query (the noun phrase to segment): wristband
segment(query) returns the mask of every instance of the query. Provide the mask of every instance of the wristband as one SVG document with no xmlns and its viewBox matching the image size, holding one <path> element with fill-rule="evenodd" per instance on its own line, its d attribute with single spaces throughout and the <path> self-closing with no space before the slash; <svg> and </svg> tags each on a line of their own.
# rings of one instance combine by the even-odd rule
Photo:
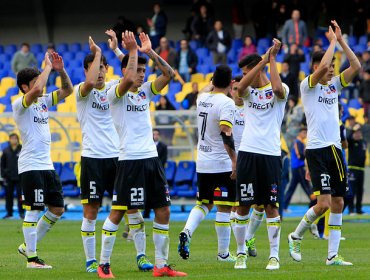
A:
<svg viewBox="0 0 370 280">
<path fill-rule="evenodd" d="M 117 47 L 114 51 L 115 55 L 118 57 L 122 55 L 123 55 L 122 51 L 118 48 Z"/>
</svg>

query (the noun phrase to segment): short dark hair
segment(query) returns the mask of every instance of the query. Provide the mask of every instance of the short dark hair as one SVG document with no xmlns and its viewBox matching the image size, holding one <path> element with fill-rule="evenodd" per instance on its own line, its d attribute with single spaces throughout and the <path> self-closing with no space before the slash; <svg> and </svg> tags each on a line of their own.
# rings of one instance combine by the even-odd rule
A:
<svg viewBox="0 0 370 280">
<path fill-rule="evenodd" d="M 243 77 L 244 76 L 239 75 L 237 76 L 236 76 L 232 79 L 236 82 L 240 82 Z"/>
<path fill-rule="evenodd" d="M 213 80 L 212 82 L 215 87 L 220 88 L 226 88 L 230 85 L 232 76 L 232 71 L 230 67 L 226 65 L 221 65 L 219 66 L 218 66 L 213 74 Z"/>
<path fill-rule="evenodd" d="M 155 128 L 151 131 L 154 132 L 158 132 L 158 134 L 160 134 L 160 130 L 156 128 Z"/>
<path fill-rule="evenodd" d="M 255 67 L 262 59 L 262 58 L 260 55 L 256 54 L 250 54 L 241 59 L 238 64 L 239 68 L 248 67 L 246 68 L 251 69 Z"/>
<path fill-rule="evenodd" d="M 21 47 L 25 46 L 29 48 L 30 48 L 30 44 L 25 42 L 24 41 L 21 45 Z"/>
<path fill-rule="evenodd" d="M 129 57 L 129 55 L 125 55 L 121 62 L 121 69 L 122 69 L 126 68 L 128 63 Z M 138 64 L 145 64 L 146 66 L 147 60 L 146 58 L 142 56 L 138 56 Z"/>
<path fill-rule="evenodd" d="M 23 89 L 22 90 L 22 85 L 28 85 L 29 87 L 29 84 L 34 78 L 39 76 L 40 75 L 40 71 L 36 68 L 23 68 L 25 69 L 20 70 L 17 75 L 17 84 L 22 93 L 25 93 Z"/>
<path fill-rule="evenodd" d="M 12 133 L 9 135 L 9 139 L 13 137 L 16 137 L 19 142 L 19 138 L 18 134 L 14 133 Z"/>
<path fill-rule="evenodd" d="M 325 54 L 325 51 L 317 51 L 312 54 L 311 62 L 311 66 L 312 68 L 314 64 L 320 63 L 322 59 Z M 336 60 L 335 59 L 334 55 L 332 61 Z"/>
<path fill-rule="evenodd" d="M 307 127 L 306 126 L 302 126 L 299 131 L 299 132 L 306 131 L 307 131 Z"/>
<path fill-rule="evenodd" d="M 93 61 L 95 57 L 95 55 L 91 53 L 87 55 L 84 59 L 83 65 L 85 70 L 89 69 L 88 68 L 88 64 L 93 62 Z M 106 57 L 103 55 L 101 55 L 101 62 L 102 62 L 104 66 L 105 66 L 109 65 L 107 63 Z"/>
</svg>

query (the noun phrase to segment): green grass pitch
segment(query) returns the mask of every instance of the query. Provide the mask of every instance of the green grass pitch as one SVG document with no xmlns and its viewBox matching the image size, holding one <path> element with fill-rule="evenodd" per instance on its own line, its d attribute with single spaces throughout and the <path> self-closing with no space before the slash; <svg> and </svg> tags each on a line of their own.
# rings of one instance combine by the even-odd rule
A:
<svg viewBox="0 0 370 280">
<path fill-rule="evenodd" d="M 370 240 L 369 236 L 370 228 L 370 223 L 344 222 L 343 234 L 347 239 L 341 242 L 340 254 L 347 260 L 354 263 L 354 267 L 326 267 L 325 262 L 327 250 L 327 240 L 314 240 L 308 232 L 302 244 L 303 259 L 301 263 L 293 262 L 288 253 L 287 234 L 294 229 L 298 221 L 297 219 L 287 219 L 283 221 L 281 238 L 280 259 L 281 268 L 277 271 L 265 271 L 269 251 L 265 221 L 256 235 L 258 254 L 257 258 L 248 258 L 247 270 L 235 270 L 232 263 L 222 263 L 216 261 L 217 249 L 217 242 L 213 222 L 209 221 L 204 221 L 197 230 L 192 239 L 190 259 L 186 261 L 181 259 L 177 253 L 178 234 L 185 222 L 171 222 L 170 233 L 171 241 L 169 263 L 177 264 L 175 269 L 188 272 L 188 279 L 275 279 L 333 279 L 338 280 L 349 279 L 353 280 L 362 279 L 370 279 Z M 17 253 L 17 248 L 23 239 L 21 221 L 0 221 L 0 279 L 97 279 L 97 275 L 86 273 L 84 256 L 80 234 L 80 221 L 60 221 L 46 236 L 39 245 L 39 257 L 43 259 L 54 268 L 50 270 L 38 270 L 26 269 L 26 259 Z M 153 279 L 150 272 L 139 272 L 136 265 L 134 242 L 128 242 L 121 237 L 123 226 L 121 225 L 115 245 L 111 262 L 113 272 L 118 279 Z M 147 221 L 147 256 L 154 262 L 154 252 L 151 234 L 151 223 Z M 100 253 L 100 233 L 102 222 L 97 222 L 97 257 Z M 231 246 L 232 253 L 236 250 L 235 240 L 232 235 Z"/>
</svg>

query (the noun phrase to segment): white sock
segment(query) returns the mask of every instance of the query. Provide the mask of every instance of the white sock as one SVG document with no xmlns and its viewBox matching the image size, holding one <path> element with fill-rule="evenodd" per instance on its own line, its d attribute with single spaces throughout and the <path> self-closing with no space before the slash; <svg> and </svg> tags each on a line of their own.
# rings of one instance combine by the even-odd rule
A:
<svg viewBox="0 0 370 280">
<path fill-rule="evenodd" d="M 194 206 L 190 213 L 185 226 L 184 229 L 188 231 L 191 237 L 194 232 L 199 225 L 200 223 L 205 217 L 208 213 L 209 211 L 207 207 L 203 205 L 197 205 L 195 206 Z"/>
<path fill-rule="evenodd" d="M 293 234 L 293 237 L 302 239 L 306 230 L 310 228 L 311 224 L 319 217 L 315 212 L 313 209 L 313 207 L 311 207 L 306 213 L 298 225 Z"/>
<path fill-rule="evenodd" d="M 34 211 L 26 211 L 25 216 L 23 223 L 23 230 L 24 238 L 26 245 L 26 250 L 28 258 L 32 258 L 37 257 L 37 222 L 39 214 L 40 211 L 32 210 Z"/>
<path fill-rule="evenodd" d="M 235 236 L 237 244 L 237 254 L 246 254 L 246 249 L 245 238 L 248 224 L 249 216 L 250 215 L 241 216 L 236 213 L 235 224 Z"/>
<path fill-rule="evenodd" d="M 230 216 L 230 225 L 233 232 L 235 238 L 236 238 L 235 227 L 236 212 L 235 211 L 231 211 Z"/>
<path fill-rule="evenodd" d="M 329 218 L 328 227 L 329 231 L 328 250 L 328 259 L 330 259 L 338 254 L 339 247 L 340 243 L 341 234 L 342 222 L 342 213 L 336 214 L 338 213 L 330 213 Z"/>
<path fill-rule="evenodd" d="M 110 258 L 112 254 L 113 249 L 116 237 L 116 234 L 118 230 L 118 225 L 115 224 L 107 217 L 103 225 L 102 232 L 102 245 L 100 259 L 100 264 L 103 264 L 110 263 Z"/>
<path fill-rule="evenodd" d="M 38 222 L 37 227 L 37 242 L 41 241 L 54 224 L 60 219 L 60 216 L 58 216 L 52 213 L 48 210 L 40 219 Z"/>
<path fill-rule="evenodd" d="M 255 234 L 262 222 L 263 221 L 264 211 L 260 212 L 254 209 L 253 208 L 250 218 L 249 223 L 247 228 L 247 232 L 245 238 L 245 240 L 249 240 L 253 238 Z"/>
<path fill-rule="evenodd" d="M 230 223 L 230 213 L 218 212 L 216 214 L 215 228 L 217 233 L 218 241 L 218 254 L 222 257 L 227 257 L 229 253 L 230 237 L 231 232 Z"/>
<path fill-rule="evenodd" d="M 137 211 L 139 212 L 132 214 L 127 214 L 129 220 L 129 224 L 130 232 L 132 235 L 137 253 L 137 256 L 141 255 L 145 255 L 146 247 L 146 240 L 145 227 L 144 220 L 142 216 L 141 212 Z"/>
<path fill-rule="evenodd" d="M 169 246 L 169 224 L 161 224 L 154 222 L 153 223 L 153 239 L 155 247 L 155 264 L 158 268 L 162 268 L 166 265 L 168 260 Z"/>
<path fill-rule="evenodd" d="M 279 259 L 279 249 L 280 241 L 281 223 L 280 216 L 273 218 L 266 218 L 267 227 L 268 235 L 270 246 L 270 254 L 269 258 L 275 257 L 278 261 Z"/>
<path fill-rule="evenodd" d="M 81 233 L 84 250 L 87 262 L 96 259 L 96 243 L 95 230 L 96 220 L 90 220 L 84 217 L 82 222 L 81 229 Z"/>
</svg>

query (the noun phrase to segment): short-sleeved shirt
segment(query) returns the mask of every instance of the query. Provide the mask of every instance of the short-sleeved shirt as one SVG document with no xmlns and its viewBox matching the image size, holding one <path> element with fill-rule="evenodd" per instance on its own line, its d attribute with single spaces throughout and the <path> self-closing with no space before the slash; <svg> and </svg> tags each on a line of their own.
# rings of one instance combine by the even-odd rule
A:
<svg viewBox="0 0 370 280">
<path fill-rule="evenodd" d="M 159 93 L 155 90 L 153 82 L 146 82 L 139 88 L 137 92 L 133 92 L 129 91 L 124 95 L 121 98 L 118 93 L 118 84 L 111 87 L 108 91 L 108 98 L 111 106 L 111 110 L 113 121 L 119 136 L 119 160 L 131 160 L 151 158 L 158 156 L 156 146 L 153 140 L 151 119 L 150 112 L 150 102 L 153 96 Z"/>
<path fill-rule="evenodd" d="M 231 160 L 224 146 L 223 139 L 222 140 L 220 125 L 226 125 L 232 128 L 234 123 L 235 104 L 233 100 L 222 93 L 202 93 L 197 100 L 197 113 L 198 137 L 197 172 L 202 173 L 219 173 L 232 171 L 232 165 Z"/>
<path fill-rule="evenodd" d="M 283 99 L 278 98 L 274 93 L 272 89 L 271 82 L 265 86 L 260 88 L 248 87 L 249 95 L 243 98 L 245 111 L 245 127 L 239 149 L 239 151 L 242 151 L 267 155 L 274 156 L 281 156 L 281 146 L 280 137 L 281 125 L 283 120 L 285 107 L 287 101 L 287 97 L 289 93 L 289 89 L 286 84 L 282 84 L 285 91 L 285 95 Z"/>
<path fill-rule="evenodd" d="M 81 155 L 84 157 L 97 158 L 113 158 L 118 157 L 118 146 L 119 144 L 118 135 L 113 123 L 110 106 L 107 95 L 108 90 L 120 81 L 118 79 L 105 84 L 104 88 L 100 89 L 95 88 L 85 97 L 82 96 L 80 90 L 83 83 L 81 83 L 75 87 L 75 90 L 77 102 L 77 111 L 78 119 L 80 123 L 82 131 L 82 151 Z"/>
<path fill-rule="evenodd" d="M 315 86 L 311 86 L 311 75 L 307 77 L 302 81 L 300 86 L 302 102 L 304 107 L 307 123 L 308 132 L 307 133 L 307 149 L 316 149 L 334 145 L 339 149 L 341 149 L 340 127 L 339 118 L 338 98 L 343 87 L 347 86 L 347 83 L 344 81 L 343 74 L 334 77 L 325 85 L 319 83 Z"/>
<path fill-rule="evenodd" d="M 235 145 L 236 153 L 239 149 L 244 129 L 245 120 L 244 122 L 244 106 L 239 106 L 235 105 L 235 117 L 233 129 L 233 134 Z"/>
<path fill-rule="evenodd" d="M 57 92 L 53 92 L 38 98 L 36 102 L 27 107 L 25 100 L 25 96 L 19 98 L 14 101 L 12 105 L 13 113 L 14 118 L 19 130 L 23 146 L 18 159 L 18 173 L 20 174 L 27 171 L 36 170 L 54 170 L 54 168 L 50 155 L 51 136 L 49 126 L 49 121 L 48 108 L 57 104 L 58 101 Z"/>
</svg>

